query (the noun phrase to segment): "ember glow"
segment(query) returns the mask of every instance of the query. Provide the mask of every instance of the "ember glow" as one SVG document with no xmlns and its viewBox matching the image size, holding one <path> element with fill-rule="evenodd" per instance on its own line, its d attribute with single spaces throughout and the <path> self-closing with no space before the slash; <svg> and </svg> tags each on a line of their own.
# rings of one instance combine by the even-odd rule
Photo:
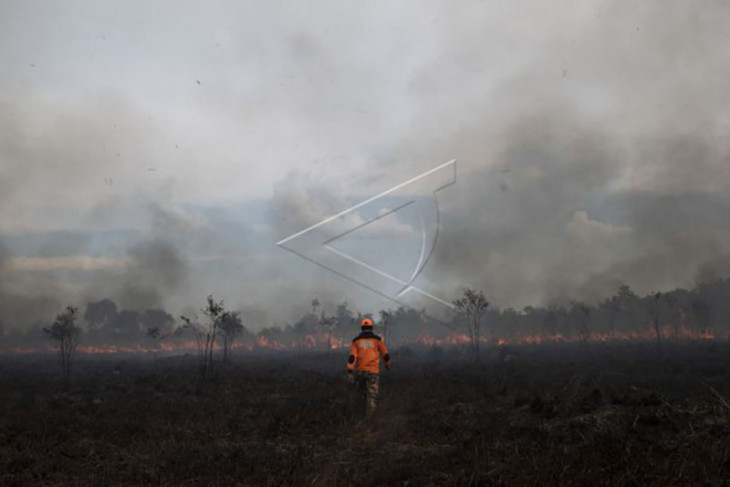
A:
<svg viewBox="0 0 730 487">
<path fill-rule="evenodd" d="M 586 343 L 635 342 L 656 341 L 656 331 L 652 328 L 648 328 L 642 331 L 632 332 L 598 333 L 590 333 L 580 336 L 567 336 L 559 334 L 551 335 L 523 335 L 512 337 L 499 337 L 487 338 L 483 336 L 480 340 L 480 344 L 501 346 L 514 345 L 536 345 L 554 343 Z M 710 331 L 699 332 L 691 329 L 684 325 L 666 325 L 660 328 L 660 339 L 665 340 L 704 340 L 708 341 L 730 339 L 730 334 L 720 335 Z M 429 346 L 444 346 L 467 345 L 472 342 L 467 334 L 460 333 L 452 334 L 444 338 L 434 338 L 427 333 L 423 333 L 415 340 L 418 344 Z"/>
<path fill-rule="evenodd" d="M 487 346 L 513 346 L 570 343 L 619 343 L 656 341 L 656 331 L 652 328 L 648 328 L 643 331 L 606 333 L 591 333 L 584 335 L 543 335 L 539 334 L 508 337 L 491 336 L 480 338 L 480 344 Z M 232 349 L 242 353 L 261 351 L 295 351 L 299 350 L 316 351 L 336 351 L 349 348 L 349 342 L 326 335 L 307 334 L 295 340 L 284 343 L 259 334 L 253 342 L 240 342 L 233 345 Z M 157 347 L 138 345 L 79 345 L 76 352 L 86 355 L 132 354 L 143 354 L 162 353 L 167 354 L 194 353 L 198 350 L 195 340 L 179 340 L 174 342 L 163 342 Z M 470 345 L 471 339 L 467 334 L 458 332 L 437 338 L 426 332 L 422 332 L 413 340 L 398 340 L 390 346 L 394 349 L 401 346 L 450 347 L 462 347 Z M 668 324 L 660 327 L 660 339 L 671 341 L 707 341 L 730 340 L 730 334 L 720 334 L 709 331 L 700 332 L 683 325 Z M 50 343 L 41 347 L 20 347 L 0 349 L 0 354 L 24 355 L 31 354 L 45 354 L 58 352 Z M 220 351 L 221 347 L 216 343 L 212 349 Z"/>
</svg>

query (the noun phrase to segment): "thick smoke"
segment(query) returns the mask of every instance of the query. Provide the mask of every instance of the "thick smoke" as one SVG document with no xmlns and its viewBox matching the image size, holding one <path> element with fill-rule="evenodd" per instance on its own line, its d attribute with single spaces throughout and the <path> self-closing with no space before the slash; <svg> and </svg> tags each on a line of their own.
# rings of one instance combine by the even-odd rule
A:
<svg viewBox="0 0 730 487">
<path fill-rule="evenodd" d="M 163 307 L 165 296 L 174 294 L 187 279 L 187 264 L 181 257 L 175 247 L 163 241 L 150 241 L 137 244 L 130 249 L 129 256 L 131 261 L 129 270 L 123 276 L 120 292 L 109 294 L 119 298 L 119 303 L 123 308 L 138 310 Z"/>
<path fill-rule="evenodd" d="M 372 10 L 297 10 L 297 16 L 282 16 L 276 7 L 233 6 L 226 11 L 233 28 L 205 25 L 220 38 L 221 49 L 187 45 L 206 61 L 167 60 L 189 25 L 174 15 L 150 57 L 89 43 L 90 50 L 120 55 L 108 63 L 118 76 L 135 85 L 121 95 L 112 89 L 80 98 L 43 95 L 22 81 L 45 68 L 38 60 L 15 63 L 0 100 L 0 242 L 7 249 L 0 260 L 1 317 L 6 326 L 30 325 L 53 316 L 66 303 L 81 305 L 109 297 L 128 310 L 198 308 L 207 293 L 256 310 L 257 319 L 281 323 L 299 315 L 315 295 L 328 310 L 347 299 L 355 311 L 372 311 L 393 305 L 274 246 L 277 240 L 451 158 L 458 159 L 458 184 L 440 193 L 441 232 L 435 254 L 417 284 L 442 297 L 455 298 L 463 285 L 479 288 L 500 307 L 603 299 L 624 283 L 643 294 L 729 275 L 730 233 L 725 222 L 730 210 L 730 144 L 726 136 L 730 120 L 730 9 L 724 1 L 699 4 L 659 1 L 624 3 L 595 0 L 560 9 L 540 1 L 424 4 L 419 13 Z M 259 229 L 246 210 L 246 193 L 232 204 L 237 178 L 254 180 L 263 175 L 270 218 Z M 160 81 L 180 98 L 167 98 L 122 71 L 137 71 L 152 79 L 167 68 L 175 75 Z M 202 200 L 219 209 L 240 204 L 238 217 L 222 216 L 188 204 Z M 302 164 L 272 187 L 274 170 L 292 159 Z M 140 46 L 123 36 L 125 23 L 108 22 L 103 28 L 116 29 L 116 46 Z M 17 47 L 17 32 L 8 28 L 0 51 Z M 196 137 L 199 144 L 189 151 L 184 140 Z M 154 112 L 155 101 L 175 107 Z M 56 31 L 35 30 L 47 40 Z M 189 64 L 202 72 L 190 78 Z M 292 140 L 271 136 L 281 130 Z M 103 75 L 90 68 L 89 79 Z"/>
<path fill-rule="evenodd" d="M 442 223 L 439 245 L 423 275 L 424 287 L 436 294 L 456 297 L 463 285 L 482 288 L 497 306 L 521 306 L 584 300 L 594 303 L 614 293 L 620 285 L 627 284 L 640 293 L 694 286 L 698 281 L 727 276 L 730 234 L 725 222 L 730 210 L 730 144 L 724 139 L 730 111 L 730 85 L 724 82 L 730 75 L 730 35 L 726 27 L 730 12 L 726 3 L 710 2 L 700 8 L 677 2 L 646 2 L 638 5 L 592 2 L 556 20 L 554 12 L 545 12 L 555 23 L 533 23 L 522 8 L 505 8 L 502 14 L 522 20 L 503 42 L 515 41 L 515 49 L 508 51 L 487 36 L 490 6 L 472 4 L 459 9 L 445 9 L 437 20 L 443 25 L 444 41 L 432 58 L 439 61 L 417 67 L 405 94 L 414 110 L 411 123 L 370 155 L 374 161 L 357 182 L 298 194 L 275 192 L 274 206 L 302 219 L 300 229 L 313 224 L 337 197 L 357 195 L 361 200 L 451 158 L 458 159 L 458 184 L 440 194 Z M 515 68 L 480 84 L 481 73 L 503 63 L 510 56 Z M 363 181 L 373 182 L 371 194 L 359 193 Z"/>
<path fill-rule="evenodd" d="M 78 105 L 66 106 L 26 93 L 15 100 L 0 100 L 0 213 L 3 223 L 0 233 L 0 319 L 7 329 L 26 329 L 46 324 L 66 305 L 78 306 L 83 310 L 87 302 L 111 297 L 126 309 L 137 310 L 164 307 L 170 297 L 182 289 L 188 280 L 189 266 L 179 249 L 200 244 L 200 232 L 206 225 L 177 206 L 171 176 L 149 171 L 150 163 L 141 149 L 155 141 L 154 125 L 130 103 L 112 96 L 101 96 Z"/>
<path fill-rule="evenodd" d="M 465 175 L 455 196 L 444 195 L 447 210 L 434 280 L 445 276 L 449 284 L 464 283 L 485 288 L 498 305 L 518 305 L 585 299 L 593 302 L 614 292 L 621 282 L 643 292 L 693 286 L 696 280 L 725 276 L 722 264 L 730 249 L 730 234 L 723 222 L 730 209 L 727 192 L 730 188 L 730 147 L 721 135 L 726 127 L 730 90 L 720 79 L 729 76 L 727 30 L 722 25 L 730 16 L 727 4 L 711 3 L 698 10 L 681 3 L 652 2 L 634 6 L 597 3 L 585 19 L 584 32 L 570 39 L 558 33 L 526 63 L 524 70 L 504 84 L 487 115 L 471 115 L 456 139 L 427 148 L 432 153 L 461 155 Z M 492 130 L 498 113 L 504 130 Z M 457 20 L 465 39 L 463 16 Z M 485 148 L 485 159 L 479 160 L 479 147 Z"/>
<path fill-rule="evenodd" d="M 659 193 L 651 189 L 611 189 L 623 175 L 621 156 L 627 153 L 611 147 L 610 137 L 605 133 L 583 127 L 564 113 L 560 117 L 554 112 L 517 125 L 502 137 L 504 149 L 495 167 L 484 169 L 459 182 L 458 196 L 443 195 L 445 209 L 440 244 L 434 259 L 435 267 L 429 277 L 452 285 L 467 284 L 484 288 L 496 302 L 505 305 L 564 303 L 572 299 L 583 299 L 594 302 L 611 294 L 624 282 L 644 293 L 678 286 L 691 287 L 696 279 L 724 276 L 719 266 L 715 273 L 708 270 L 725 259 L 729 249 L 728 231 L 722 222 L 730 209 L 727 199 L 719 195 L 696 192 Z M 671 174 L 671 163 L 681 172 L 690 161 L 680 159 L 675 162 L 668 159 L 663 169 Z"/>
<path fill-rule="evenodd" d="M 31 291 L 22 289 L 10 267 L 11 256 L 7 248 L 0 244 L 0 332 L 17 329 L 19 325 L 25 325 L 29 323 L 38 323 L 50 316 L 58 310 L 60 306 L 54 283 L 50 282 L 38 283 L 39 287 Z"/>
</svg>

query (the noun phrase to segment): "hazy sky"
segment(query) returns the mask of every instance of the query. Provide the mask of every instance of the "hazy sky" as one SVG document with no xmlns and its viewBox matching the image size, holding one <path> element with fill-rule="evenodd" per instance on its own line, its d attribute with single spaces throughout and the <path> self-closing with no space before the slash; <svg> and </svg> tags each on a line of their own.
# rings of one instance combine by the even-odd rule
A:
<svg viewBox="0 0 730 487">
<path fill-rule="evenodd" d="M 176 313 L 199 307 L 210 292 L 256 316 L 251 326 L 280 323 L 305 309 L 314 295 L 330 307 L 345 299 L 363 313 L 393 305 L 277 247 L 274 242 L 416 174 L 456 157 L 458 183 L 440 194 L 442 231 L 432 261 L 417 284 L 451 299 L 464 284 L 480 288 L 500 307 L 604 297 L 624 282 L 642 292 L 684 286 L 730 272 L 727 216 L 730 209 L 730 5 L 726 2 L 632 1 L 326 2 L 0 1 L 0 319 L 23 324 L 54 314 L 63 304 L 110 297 L 126 307 L 164 306 Z M 359 243 L 375 259 L 380 248 L 386 267 L 403 261 L 418 235 L 405 220 L 392 219 L 379 235 L 362 236 Z"/>
</svg>

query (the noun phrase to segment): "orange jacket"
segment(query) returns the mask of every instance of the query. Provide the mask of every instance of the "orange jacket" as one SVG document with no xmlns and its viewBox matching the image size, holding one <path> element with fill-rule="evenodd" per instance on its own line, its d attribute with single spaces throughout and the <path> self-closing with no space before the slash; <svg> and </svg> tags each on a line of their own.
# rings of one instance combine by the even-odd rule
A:
<svg viewBox="0 0 730 487">
<path fill-rule="evenodd" d="M 391 364 L 389 353 L 385 344 L 381 338 L 370 331 L 364 331 L 353 340 L 350 349 L 350 353 L 347 364 L 347 372 L 360 371 L 379 374 L 379 360 L 381 355 L 388 369 Z"/>
</svg>

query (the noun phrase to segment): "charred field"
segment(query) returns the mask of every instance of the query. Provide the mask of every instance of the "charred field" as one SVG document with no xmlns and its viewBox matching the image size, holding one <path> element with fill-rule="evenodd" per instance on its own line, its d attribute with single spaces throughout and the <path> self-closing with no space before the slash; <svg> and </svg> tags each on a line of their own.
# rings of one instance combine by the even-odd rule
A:
<svg viewBox="0 0 730 487">
<path fill-rule="evenodd" d="M 730 404 L 729 343 L 720 342 L 664 343 L 661 353 L 653 343 L 539 345 L 485 349 L 478 364 L 458 349 L 395 349 L 393 371 L 384 374 L 377 418 L 365 422 L 357 393 L 345 383 L 343 352 L 237 354 L 229 364 L 216 363 L 215 375 L 203 384 L 198 381 L 195 356 L 159 357 L 156 363 L 150 355 L 77 356 L 70 386 L 64 389 L 55 359 L 52 355 L 4 356 L 0 360 L 0 485 L 450 485 L 726 485 L 730 480 Z"/>
</svg>

